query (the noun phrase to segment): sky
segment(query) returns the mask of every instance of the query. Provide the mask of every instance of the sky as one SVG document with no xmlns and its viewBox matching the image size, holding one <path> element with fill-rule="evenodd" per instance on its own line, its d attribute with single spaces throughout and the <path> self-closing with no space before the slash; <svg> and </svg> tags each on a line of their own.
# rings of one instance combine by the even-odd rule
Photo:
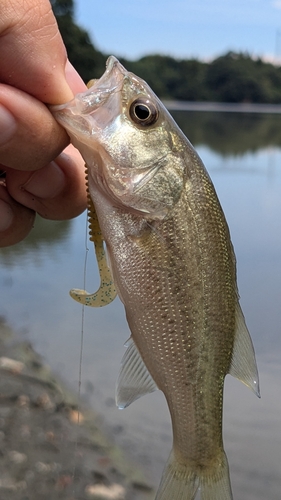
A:
<svg viewBox="0 0 281 500">
<path fill-rule="evenodd" d="M 247 52 L 254 56 L 258 56 L 273 61 L 281 62 L 281 0 L 104 0 L 100 1 L 92 0 L 75 0 L 75 18 L 77 23 L 88 31 L 96 47 L 105 53 L 128 58 L 134 60 L 144 55 L 156 53 L 172 55 L 177 58 L 196 58 L 209 61 L 220 55 L 225 54 L 228 50 Z"/>
</svg>

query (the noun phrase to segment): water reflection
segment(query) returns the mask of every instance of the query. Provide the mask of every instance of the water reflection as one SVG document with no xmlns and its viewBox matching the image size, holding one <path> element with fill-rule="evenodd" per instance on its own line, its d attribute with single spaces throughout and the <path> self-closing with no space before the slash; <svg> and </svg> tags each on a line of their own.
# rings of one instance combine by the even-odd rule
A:
<svg viewBox="0 0 281 500">
<path fill-rule="evenodd" d="M 172 113 L 177 122 L 191 142 L 195 147 L 203 144 L 220 155 L 227 156 L 231 156 L 242 155 L 248 152 L 255 152 L 268 147 L 281 147 L 281 133 L 280 116 L 276 115 L 270 115 L 238 113 L 192 112 L 186 112 L 176 111 Z"/>
<path fill-rule="evenodd" d="M 71 221 L 50 221 L 37 216 L 35 222 L 34 227 L 26 239 L 16 245 L 2 249 L 0 255 L 1 262 L 6 265 L 12 265 L 16 264 L 18 259 L 23 260 L 21 259 L 34 257 L 38 263 L 38 256 L 46 253 L 50 257 L 55 247 L 59 246 L 61 251 L 62 246 L 66 241 L 69 236 L 71 225 Z"/>
<path fill-rule="evenodd" d="M 281 370 L 281 313 L 280 300 L 281 278 L 281 127 L 278 116 L 224 114 L 179 112 L 174 115 L 197 149 L 211 175 L 229 223 L 238 263 L 238 279 L 242 305 L 256 349 L 261 381 L 262 400 L 257 398 L 239 382 L 228 376 L 226 381 L 224 426 L 225 444 L 229 460 L 235 500 L 280 500 L 281 462 L 281 403 L 280 392 Z M 39 238 L 34 231 L 25 243 L 0 253 L 1 262 L 0 279 L 2 293 L 0 312 L 12 326 L 23 332 L 56 371 L 62 375 L 72 386 L 77 388 L 81 326 L 81 306 L 69 299 L 68 290 L 73 287 L 82 288 L 85 252 L 85 234 L 86 220 L 84 216 L 68 223 L 42 223 Z M 155 393 L 139 400 L 123 412 L 116 410 L 113 399 L 115 382 L 124 350 L 123 345 L 129 334 L 121 303 L 117 299 L 110 306 L 97 310 L 86 310 L 85 320 L 82 391 L 86 399 L 100 411 L 104 425 L 109 427 L 117 442 L 126 448 L 137 463 L 142 463 L 152 484 L 157 485 L 171 446 L 171 426 L 165 402 L 161 393 Z M 96 290 L 99 280 L 92 251 L 88 260 L 87 289 Z"/>
</svg>

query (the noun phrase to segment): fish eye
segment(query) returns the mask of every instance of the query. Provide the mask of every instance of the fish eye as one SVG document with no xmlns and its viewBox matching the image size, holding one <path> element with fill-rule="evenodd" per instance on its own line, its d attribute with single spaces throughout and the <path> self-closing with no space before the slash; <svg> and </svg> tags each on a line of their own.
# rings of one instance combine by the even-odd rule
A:
<svg viewBox="0 0 281 500">
<path fill-rule="evenodd" d="M 129 112 L 131 119 L 137 124 L 142 126 L 146 126 L 154 124 L 158 118 L 158 110 L 156 106 L 151 102 L 147 99 L 137 99 L 131 104 Z"/>
</svg>

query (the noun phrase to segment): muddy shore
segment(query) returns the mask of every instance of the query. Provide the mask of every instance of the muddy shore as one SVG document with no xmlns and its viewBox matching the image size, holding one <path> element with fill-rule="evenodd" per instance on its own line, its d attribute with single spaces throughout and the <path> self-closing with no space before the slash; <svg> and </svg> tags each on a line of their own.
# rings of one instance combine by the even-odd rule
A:
<svg viewBox="0 0 281 500">
<path fill-rule="evenodd" d="M 117 448 L 109 437 L 99 428 L 97 415 L 83 404 L 77 402 L 77 395 L 72 394 L 61 381 L 57 380 L 28 342 L 22 340 L 9 327 L 4 320 L 0 318 L 0 500 L 152 500 L 154 496 L 154 492 L 139 470 L 130 464 L 121 450 Z"/>
</svg>

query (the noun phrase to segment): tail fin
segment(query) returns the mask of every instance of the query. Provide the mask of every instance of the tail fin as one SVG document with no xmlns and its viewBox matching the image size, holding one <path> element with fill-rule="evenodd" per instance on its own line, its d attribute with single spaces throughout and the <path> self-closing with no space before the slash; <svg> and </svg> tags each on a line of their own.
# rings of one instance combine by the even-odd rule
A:
<svg viewBox="0 0 281 500">
<path fill-rule="evenodd" d="M 193 469 L 191 470 L 186 466 L 177 462 L 172 452 L 165 468 L 157 494 L 155 500 L 194 500 L 198 489 L 200 489 L 201 495 L 201 500 L 233 500 L 230 483 L 228 463 L 224 451 L 222 454 L 222 458 L 217 469 L 211 473 L 197 473 Z"/>
</svg>

